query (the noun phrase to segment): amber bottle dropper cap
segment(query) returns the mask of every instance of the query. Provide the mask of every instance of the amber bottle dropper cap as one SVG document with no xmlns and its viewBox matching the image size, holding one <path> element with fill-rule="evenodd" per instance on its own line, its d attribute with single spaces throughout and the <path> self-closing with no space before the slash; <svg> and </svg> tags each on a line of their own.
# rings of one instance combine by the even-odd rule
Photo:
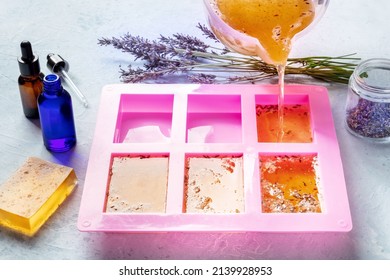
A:
<svg viewBox="0 0 390 280">
<path fill-rule="evenodd" d="M 39 60 L 38 56 L 34 55 L 31 44 L 29 41 L 22 41 L 20 45 L 21 49 L 22 56 L 18 58 L 18 62 L 21 75 L 24 76 L 32 76 L 39 75 L 40 71 L 40 67 Z"/>
</svg>

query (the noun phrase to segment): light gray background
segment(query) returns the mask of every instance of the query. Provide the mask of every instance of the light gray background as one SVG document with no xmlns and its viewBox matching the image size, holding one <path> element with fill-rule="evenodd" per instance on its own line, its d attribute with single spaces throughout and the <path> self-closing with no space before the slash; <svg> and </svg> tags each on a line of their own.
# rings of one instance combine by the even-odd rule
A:
<svg viewBox="0 0 390 280">
<path fill-rule="evenodd" d="M 201 37 L 201 32 L 195 27 L 198 22 L 206 23 L 201 0 L 86 1 L 12 0 L 0 0 L 0 84 L 1 105 L 0 114 L 0 182 L 4 181 L 30 156 L 37 156 L 47 160 L 73 166 L 79 178 L 79 187 L 48 221 L 34 238 L 27 238 L 0 228 L 0 259 L 390 259 L 390 204 L 389 161 L 390 145 L 375 144 L 355 138 L 346 131 L 343 122 L 347 85 L 320 83 L 311 79 L 286 79 L 289 83 L 299 82 L 320 84 L 328 87 L 344 167 L 354 227 L 350 233 L 296 233 L 292 234 L 272 233 L 209 233 L 132 234 L 82 233 L 77 230 L 76 225 L 90 148 L 92 142 L 101 88 L 106 84 L 119 83 L 118 64 L 125 66 L 132 62 L 132 58 L 116 50 L 97 46 L 97 39 L 101 37 L 120 36 L 127 32 L 153 39 L 161 34 L 168 35 L 177 32 Z M 61 54 L 70 64 L 70 74 L 90 103 L 90 108 L 86 109 L 74 98 L 74 107 L 78 138 L 77 147 L 69 153 L 51 154 L 43 147 L 40 129 L 36 122 L 28 120 L 23 116 L 17 84 L 19 72 L 16 58 L 20 55 L 19 45 L 22 40 L 30 40 L 36 53 L 40 56 L 42 71 L 49 73 L 45 66 L 46 55 L 51 52 Z M 295 44 L 292 56 L 331 55 L 335 56 L 356 52 L 361 58 L 390 57 L 389 1 L 333 0 L 321 22 L 308 34 Z M 170 83 L 183 82 L 171 78 Z"/>
</svg>

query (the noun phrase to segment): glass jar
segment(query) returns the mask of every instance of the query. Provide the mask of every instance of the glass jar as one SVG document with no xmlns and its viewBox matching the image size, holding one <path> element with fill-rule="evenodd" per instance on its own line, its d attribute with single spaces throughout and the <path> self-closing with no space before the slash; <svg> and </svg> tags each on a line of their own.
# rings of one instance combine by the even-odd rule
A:
<svg viewBox="0 0 390 280">
<path fill-rule="evenodd" d="M 390 59 L 376 58 L 361 62 L 356 68 L 350 78 L 348 92 L 346 107 L 346 125 L 349 131 L 353 134 L 360 137 L 369 139 L 380 142 L 390 142 Z"/>
</svg>

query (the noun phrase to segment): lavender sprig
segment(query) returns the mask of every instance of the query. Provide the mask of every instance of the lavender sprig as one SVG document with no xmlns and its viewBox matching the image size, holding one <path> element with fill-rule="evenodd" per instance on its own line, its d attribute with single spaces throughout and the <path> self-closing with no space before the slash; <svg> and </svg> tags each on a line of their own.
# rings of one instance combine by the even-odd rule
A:
<svg viewBox="0 0 390 280">
<path fill-rule="evenodd" d="M 131 64 L 126 69 L 120 68 L 120 79 L 126 83 L 135 83 L 158 79 L 163 76 L 176 75 L 186 75 L 189 81 L 193 83 L 215 83 L 219 82 L 226 83 L 249 82 L 253 83 L 276 76 L 277 72 L 275 67 L 264 62 L 256 57 L 239 55 L 231 52 L 224 47 L 217 47 L 209 45 L 196 37 L 177 33 L 167 37 L 162 35 L 156 40 L 150 40 L 127 33 L 123 37 L 102 38 L 97 41 L 100 46 L 111 46 L 133 56 L 135 60 L 141 59 L 144 63 L 143 68 L 133 68 Z M 326 81 L 348 83 L 349 78 L 357 64 L 359 58 L 355 58 L 352 54 L 336 57 L 315 57 L 293 58 L 288 60 L 288 64 L 285 71 L 286 75 L 295 74 L 302 74 Z M 205 26 L 198 23 L 198 27 L 206 38 L 219 42 L 213 33 Z M 229 76 L 232 72 L 236 75 Z"/>
<path fill-rule="evenodd" d="M 213 32 L 204 25 L 203 25 L 199 23 L 198 24 L 196 27 L 201 30 L 203 34 L 206 38 L 211 39 L 218 43 L 220 42 Z"/>
</svg>

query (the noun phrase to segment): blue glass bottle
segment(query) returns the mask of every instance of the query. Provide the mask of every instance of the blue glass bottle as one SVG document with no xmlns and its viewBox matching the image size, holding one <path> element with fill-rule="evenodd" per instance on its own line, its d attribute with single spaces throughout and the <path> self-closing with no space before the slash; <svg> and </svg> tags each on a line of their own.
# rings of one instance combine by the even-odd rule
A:
<svg viewBox="0 0 390 280">
<path fill-rule="evenodd" d="M 67 91 L 63 89 L 59 76 L 55 74 L 50 74 L 45 76 L 43 82 L 43 92 L 38 98 L 38 106 L 41 126 L 44 144 L 49 151 L 56 152 L 64 152 L 70 150 L 76 143 L 76 136 L 71 97 Z"/>
</svg>

